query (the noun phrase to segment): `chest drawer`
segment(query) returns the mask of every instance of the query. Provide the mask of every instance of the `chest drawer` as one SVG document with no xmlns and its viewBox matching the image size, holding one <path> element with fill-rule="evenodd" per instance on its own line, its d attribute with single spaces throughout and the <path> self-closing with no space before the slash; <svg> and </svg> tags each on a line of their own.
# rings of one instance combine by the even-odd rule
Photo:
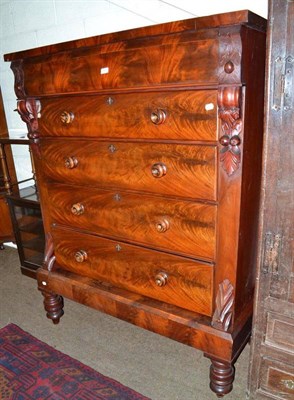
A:
<svg viewBox="0 0 294 400">
<path fill-rule="evenodd" d="M 265 337 L 265 343 L 270 346 L 277 348 L 281 351 L 285 351 L 294 355 L 294 326 L 293 319 L 287 317 L 273 312 L 267 312 L 267 321 Z M 293 385 L 294 388 L 294 382 Z"/>
<path fill-rule="evenodd" d="M 293 400 L 294 396 L 294 366 L 285 364 L 281 362 L 275 361 L 269 358 L 263 358 L 261 362 L 260 377 L 260 390 L 266 394 L 269 394 L 271 398 L 282 399 L 289 400 Z"/>
<path fill-rule="evenodd" d="M 218 39 L 212 38 L 206 39 L 180 43 L 175 40 L 174 43 L 150 46 L 148 42 L 142 43 L 143 47 L 132 49 L 124 49 L 121 43 L 81 51 L 75 50 L 48 56 L 46 60 L 37 58 L 27 59 L 23 66 L 25 85 L 25 91 L 28 96 L 93 91 L 105 89 L 145 87 L 162 84 L 218 83 Z"/>
<path fill-rule="evenodd" d="M 216 103 L 217 93 L 214 89 L 205 91 L 180 91 L 157 93 L 123 94 L 116 94 L 96 96 L 64 97 L 57 99 L 45 98 L 41 100 L 42 108 L 42 116 L 39 121 L 39 128 L 41 135 L 50 136 L 76 136 L 126 138 L 186 140 L 216 140 L 217 130 L 217 116 Z"/>
<path fill-rule="evenodd" d="M 212 200 L 216 200 L 216 148 L 212 146 L 159 144 L 151 143 L 99 142 L 76 140 L 65 140 L 59 139 L 55 141 L 46 140 L 41 142 L 42 164 L 42 171 L 48 179 L 60 182 L 98 187 L 115 188 L 115 190 L 126 189 L 181 197 L 198 198 Z"/>
<path fill-rule="evenodd" d="M 53 222 L 104 235 L 132 241 L 136 243 L 154 247 L 158 249 L 172 251 L 179 254 L 183 253 L 192 257 L 213 260 L 215 255 L 215 240 L 216 206 L 180 200 L 167 199 L 145 195 L 94 189 L 87 189 L 58 184 L 52 184 L 48 187 L 50 200 L 50 213 Z"/>
<path fill-rule="evenodd" d="M 211 315 L 213 266 L 199 263 L 183 258 L 155 251 L 151 251 L 135 246 L 68 230 L 53 228 L 52 231 L 57 264 L 63 268 L 81 275 L 111 283 L 116 286 L 120 287 L 187 309 L 207 315 Z"/>
</svg>

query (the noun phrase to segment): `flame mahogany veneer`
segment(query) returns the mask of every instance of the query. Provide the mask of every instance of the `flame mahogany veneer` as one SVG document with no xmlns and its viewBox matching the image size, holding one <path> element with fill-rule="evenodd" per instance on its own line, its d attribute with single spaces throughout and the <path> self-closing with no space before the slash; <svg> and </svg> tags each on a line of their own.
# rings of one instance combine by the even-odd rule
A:
<svg viewBox="0 0 294 400">
<path fill-rule="evenodd" d="M 265 20 L 247 11 L 229 13 L 163 24 L 63 43 L 6 55 L 15 76 L 15 91 L 18 98 L 18 113 L 27 124 L 35 161 L 46 235 L 46 249 L 43 267 L 37 272 L 38 286 L 44 296 L 44 305 L 48 316 L 57 324 L 63 313 L 63 297 L 69 298 L 201 350 L 211 359 L 211 389 L 220 397 L 231 391 L 234 377 L 234 363 L 250 336 L 255 269 L 256 234 L 261 170 L 265 41 Z"/>
</svg>

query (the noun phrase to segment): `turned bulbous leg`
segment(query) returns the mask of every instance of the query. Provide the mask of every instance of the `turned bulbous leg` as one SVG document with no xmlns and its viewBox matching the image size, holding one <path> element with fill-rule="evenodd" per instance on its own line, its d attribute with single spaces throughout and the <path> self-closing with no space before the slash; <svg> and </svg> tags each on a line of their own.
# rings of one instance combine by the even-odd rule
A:
<svg viewBox="0 0 294 400">
<path fill-rule="evenodd" d="M 227 394 L 232 390 L 235 372 L 235 369 L 233 365 L 229 363 L 226 363 L 211 359 L 212 363 L 210 369 L 210 387 L 213 392 L 220 398 Z"/>
<path fill-rule="evenodd" d="M 63 308 L 63 297 L 54 293 L 42 291 L 42 295 L 44 296 L 44 307 L 47 313 L 47 318 L 51 319 L 54 324 L 58 324 L 60 320 L 60 319 L 64 313 Z"/>
</svg>

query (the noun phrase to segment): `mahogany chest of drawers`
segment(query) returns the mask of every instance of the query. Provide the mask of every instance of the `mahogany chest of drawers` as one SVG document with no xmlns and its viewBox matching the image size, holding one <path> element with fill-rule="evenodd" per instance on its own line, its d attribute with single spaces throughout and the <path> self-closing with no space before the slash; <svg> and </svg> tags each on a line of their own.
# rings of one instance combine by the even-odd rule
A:
<svg viewBox="0 0 294 400">
<path fill-rule="evenodd" d="M 219 397 L 231 391 L 234 377 L 234 363 L 250 334 L 255 262 L 255 246 L 260 183 L 263 122 L 263 90 L 265 39 L 265 20 L 247 11 L 236 12 L 175 22 L 79 40 L 7 55 L 15 75 L 15 88 L 20 116 L 27 124 L 34 155 L 46 235 L 46 248 L 43 268 L 38 271 L 38 285 L 43 295 L 47 316 L 57 324 L 63 313 L 62 295 L 117 317 L 202 350 L 211 360 L 211 388 Z"/>
</svg>

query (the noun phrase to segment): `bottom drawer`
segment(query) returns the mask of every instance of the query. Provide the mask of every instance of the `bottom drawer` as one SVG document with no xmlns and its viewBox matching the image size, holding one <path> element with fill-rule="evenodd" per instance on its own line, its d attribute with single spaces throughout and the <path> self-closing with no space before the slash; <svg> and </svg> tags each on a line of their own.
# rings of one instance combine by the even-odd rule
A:
<svg viewBox="0 0 294 400">
<path fill-rule="evenodd" d="M 210 316 L 212 312 L 212 298 L 213 266 L 204 264 L 184 258 L 146 249 L 136 246 L 56 227 L 53 227 L 52 231 L 56 260 L 59 266 L 65 269 L 87 277 L 112 283 L 116 286 L 199 313 Z"/>
<path fill-rule="evenodd" d="M 264 358 L 261 365 L 261 374 L 260 389 L 268 394 L 275 396 L 274 398 L 281 399 L 289 400 L 294 399 L 294 367 L 280 362 L 274 361 L 270 359 Z"/>
</svg>

